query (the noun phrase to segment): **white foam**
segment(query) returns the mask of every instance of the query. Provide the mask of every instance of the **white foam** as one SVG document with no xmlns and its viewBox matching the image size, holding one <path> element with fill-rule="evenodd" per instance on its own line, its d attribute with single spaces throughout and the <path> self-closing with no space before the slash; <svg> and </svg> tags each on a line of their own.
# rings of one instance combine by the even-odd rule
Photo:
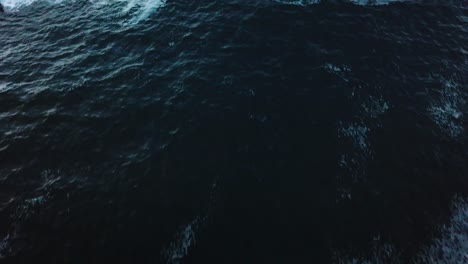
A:
<svg viewBox="0 0 468 264">
<path fill-rule="evenodd" d="M 16 11 L 24 7 L 29 6 L 37 2 L 45 2 L 51 4 L 59 4 L 66 0 L 2 0 L 1 2 L 7 11 Z M 71 1 L 73 0 L 69 0 Z"/>
<path fill-rule="evenodd" d="M 196 240 L 196 231 L 200 224 L 203 219 L 197 216 L 194 220 L 181 229 L 176 235 L 173 241 L 169 244 L 167 248 L 163 249 L 162 253 L 166 260 L 168 264 L 176 264 L 180 263 L 183 258 L 187 256 L 191 247 L 195 244 Z"/>
<path fill-rule="evenodd" d="M 351 71 L 351 69 L 349 66 L 345 65 L 336 65 L 329 63 L 328 63 L 323 66 L 323 67 L 326 71 L 332 74 L 334 74 L 345 81 L 348 82 L 349 80 L 348 76 Z"/>
<path fill-rule="evenodd" d="M 395 2 L 407 2 L 407 0 L 352 0 L 350 1 L 356 4 L 363 5 L 367 5 L 371 4 L 372 5 L 386 5 Z"/>
<path fill-rule="evenodd" d="M 450 222 L 448 225 L 442 226 L 441 230 L 442 236 L 434 240 L 428 248 L 425 248 L 417 258 L 415 262 L 418 263 L 468 263 L 468 204 L 467 200 L 457 197 L 455 197 L 453 205 L 453 214 Z"/>
<path fill-rule="evenodd" d="M 361 104 L 362 109 L 368 119 L 372 119 L 375 126 L 376 126 L 380 127 L 381 125 L 379 117 L 383 115 L 390 109 L 390 104 L 384 100 L 382 96 L 375 96 L 369 95 L 369 96 L 366 101 Z"/>
<path fill-rule="evenodd" d="M 380 117 L 384 115 L 390 108 L 390 103 L 384 100 L 381 95 L 373 95 L 359 96 L 359 94 L 355 97 L 355 93 L 359 93 L 362 88 L 362 87 L 353 88 L 350 99 L 361 106 L 354 116 L 355 122 L 338 122 L 338 138 L 346 138 L 352 142 L 354 150 L 343 153 L 338 161 L 340 167 L 346 175 L 357 181 L 366 180 L 368 162 L 373 159 L 375 153 L 371 144 L 372 132 L 375 128 L 381 128 L 382 124 Z M 327 64 L 323 67 L 328 71 L 337 75 L 346 80 L 348 74 L 352 72 L 348 66 L 339 66 Z M 339 173 L 336 177 L 342 177 Z M 341 196 L 338 200 L 342 200 Z"/>
<path fill-rule="evenodd" d="M 409 262 L 403 261 L 401 252 L 397 252 L 392 244 L 384 244 L 381 246 L 377 245 L 380 239 L 375 239 L 375 245 L 371 248 L 372 254 L 366 257 L 358 256 L 352 256 L 339 252 L 335 252 L 335 263 L 344 264 L 356 264 L 361 263 L 365 264 L 378 263 L 406 263 L 421 264 L 426 263 L 457 264 L 468 263 L 468 200 L 459 197 L 455 197 L 452 205 L 453 213 L 448 224 L 440 227 L 440 235 L 432 240 L 429 246 L 422 248 L 419 253 Z"/>
<path fill-rule="evenodd" d="M 155 11 L 165 4 L 167 0 L 86 0 L 97 8 L 110 7 L 114 7 L 116 6 L 121 8 L 120 15 L 131 15 L 132 17 L 129 22 L 132 24 L 137 23 L 146 19 Z M 30 6 L 37 3 L 41 3 L 51 5 L 63 5 L 63 4 L 75 2 L 77 0 L 0 0 L 4 7 L 7 12 L 15 12 L 19 11 L 23 8 Z"/>
<path fill-rule="evenodd" d="M 165 1 L 167 0 L 147 0 L 143 1 L 133 0 L 129 0 L 126 9 L 129 10 L 136 7 L 139 11 L 138 14 L 129 21 L 130 24 L 134 24 L 147 19 L 152 13 L 158 9 L 167 2 Z"/>
<path fill-rule="evenodd" d="M 409 0 L 349 0 L 349 2 L 359 5 L 387 5 L 394 2 L 406 2 Z M 283 4 L 296 5 L 304 6 L 321 3 L 321 1 L 326 1 L 324 0 L 276 0 L 276 2 L 283 3 Z"/>
<path fill-rule="evenodd" d="M 463 107 L 466 103 L 462 95 L 462 86 L 454 79 L 446 80 L 442 78 L 442 88 L 440 92 L 440 96 L 435 103 L 432 103 L 428 110 L 431 118 L 440 128 L 443 131 L 452 138 L 456 138 L 460 136 L 464 133 L 463 118 Z"/>
<path fill-rule="evenodd" d="M 293 5 L 297 5 L 304 6 L 312 4 L 316 4 L 320 2 L 320 0 L 288 0 L 277 0 L 275 1 L 284 4 Z"/>
<path fill-rule="evenodd" d="M 11 239 L 10 235 L 8 234 L 1 240 L 0 241 L 0 259 L 6 257 L 8 254 L 10 249 Z"/>
<path fill-rule="evenodd" d="M 368 139 L 371 129 L 363 124 L 355 123 L 349 124 L 345 126 L 340 122 L 339 134 L 339 138 L 344 137 L 350 139 L 354 147 L 355 151 L 349 153 L 345 153 L 341 155 L 339 162 L 339 166 L 346 171 L 346 175 L 350 177 L 356 181 L 361 180 L 365 180 L 366 173 L 366 169 L 368 161 L 372 156 L 373 151 L 370 144 Z"/>
<path fill-rule="evenodd" d="M 370 130 L 368 127 L 358 124 L 352 124 L 347 127 L 341 129 L 341 133 L 345 136 L 351 138 L 355 147 L 366 153 L 369 151 L 369 144 L 367 139 L 369 134 Z"/>
</svg>

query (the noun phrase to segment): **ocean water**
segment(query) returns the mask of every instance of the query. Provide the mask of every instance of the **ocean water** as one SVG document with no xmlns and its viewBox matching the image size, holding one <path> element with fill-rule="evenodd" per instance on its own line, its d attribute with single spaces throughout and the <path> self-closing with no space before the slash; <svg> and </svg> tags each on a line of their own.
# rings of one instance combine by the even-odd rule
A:
<svg viewBox="0 0 468 264">
<path fill-rule="evenodd" d="M 468 1 L 389 1 L 169 0 L 0 0 L 6 11 L 0 15 L 0 263 L 458 263 L 468 262 Z"/>
</svg>

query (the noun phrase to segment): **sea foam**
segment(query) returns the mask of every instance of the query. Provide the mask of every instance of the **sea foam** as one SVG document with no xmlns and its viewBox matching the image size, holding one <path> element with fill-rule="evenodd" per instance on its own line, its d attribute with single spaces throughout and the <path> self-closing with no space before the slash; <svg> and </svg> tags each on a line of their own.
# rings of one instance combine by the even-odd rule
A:
<svg viewBox="0 0 468 264">
<path fill-rule="evenodd" d="M 88 0 L 89 3 L 97 8 L 115 7 L 119 7 L 121 15 L 131 15 L 133 19 L 130 19 L 129 23 L 137 23 L 146 19 L 155 11 L 165 4 L 166 0 Z M 76 0 L 0 0 L 2 4 L 7 12 L 16 12 L 20 11 L 24 8 L 32 6 L 36 4 L 44 4 L 52 6 L 57 5 L 64 5 L 76 2 Z"/>
</svg>

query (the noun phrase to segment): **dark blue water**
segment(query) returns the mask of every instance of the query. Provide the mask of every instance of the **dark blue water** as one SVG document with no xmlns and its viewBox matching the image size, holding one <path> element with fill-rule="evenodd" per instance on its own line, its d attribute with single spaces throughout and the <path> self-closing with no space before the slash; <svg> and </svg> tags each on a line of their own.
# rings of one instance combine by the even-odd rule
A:
<svg viewBox="0 0 468 264">
<path fill-rule="evenodd" d="M 468 35 L 468 3 L 464 1 L 332 1 L 216 0 L 40 1 L 2 0 L 6 12 L 0 15 L 0 262 L 10 263 L 468 263 Z"/>
</svg>

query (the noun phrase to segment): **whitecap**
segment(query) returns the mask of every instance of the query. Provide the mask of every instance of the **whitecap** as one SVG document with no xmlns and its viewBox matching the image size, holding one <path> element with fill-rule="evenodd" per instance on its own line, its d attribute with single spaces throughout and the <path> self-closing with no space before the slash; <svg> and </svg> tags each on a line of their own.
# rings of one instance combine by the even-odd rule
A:
<svg viewBox="0 0 468 264">
<path fill-rule="evenodd" d="M 196 232 L 204 218 L 196 217 L 194 220 L 182 228 L 175 236 L 173 241 L 162 251 L 162 255 L 166 258 L 167 263 L 172 264 L 178 264 L 181 260 L 187 256 L 191 247 L 195 244 L 196 240 Z"/>
<path fill-rule="evenodd" d="M 116 7 L 120 9 L 120 16 L 130 15 L 131 17 L 128 23 L 130 24 L 134 24 L 147 19 L 148 17 L 166 3 L 166 0 L 89 0 L 87 1 L 96 8 L 112 7 L 114 8 Z M 63 4 L 76 2 L 76 0 L 0 0 L 4 7 L 7 12 L 17 12 L 26 7 L 32 6 L 33 4 L 40 3 L 51 5 L 63 5 Z M 109 11 L 109 13 L 113 13 L 113 11 Z"/>
<path fill-rule="evenodd" d="M 358 5 L 387 5 L 396 2 L 408 2 L 408 0 L 347 0 L 351 3 Z M 315 4 L 317 4 L 321 2 L 325 2 L 325 0 L 275 0 L 275 1 L 283 4 L 294 5 L 305 6 Z"/>
<path fill-rule="evenodd" d="M 464 134 L 463 117 L 463 107 L 466 103 L 463 96 L 462 90 L 459 83 L 453 79 L 448 80 L 442 80 L 442 88 L 440 92 L 440 97 L 433 103 L 432 103 L 428 109 L 431 119 L 437 124 L 442 131 L 452 138 L 456 138 Z"/>
<path fill-rule="evenodd" d="M 2 4 L 7 11 L 16 11 L 24 7 L 26 7 L 38 2 L 44 2 L 50 4 L 61 4 L 61 3 L 66 0 L 1 0 Z M 68 1 L 72 1 L 74 0 L 70 0 Z"/>
<path fill-rule="evenodd" d="M 339 251 L 335 252 L 335 263 L 343 264 L 372 263 L 412 263 L 416 264 L 431 263 L 451 264 L 452 263 L 467 263 L 468 259 L 468 204 L 467 200 L 459 197 L 454 197 L 452 205 L 452 213 L 449 223 L 440 227 L 440 235 L 432 240 L 428 246 L 422 248 L 416 256 L 408 262 L 402 259 L 401 252 L 397 251 L 394 245 L 390 243 L 384 243 L 380 245 L 380 238 L 376 236 L 371 250 L 372 254 L 366 257 L 360 256 L 352 256 Z"/>
</svg>

